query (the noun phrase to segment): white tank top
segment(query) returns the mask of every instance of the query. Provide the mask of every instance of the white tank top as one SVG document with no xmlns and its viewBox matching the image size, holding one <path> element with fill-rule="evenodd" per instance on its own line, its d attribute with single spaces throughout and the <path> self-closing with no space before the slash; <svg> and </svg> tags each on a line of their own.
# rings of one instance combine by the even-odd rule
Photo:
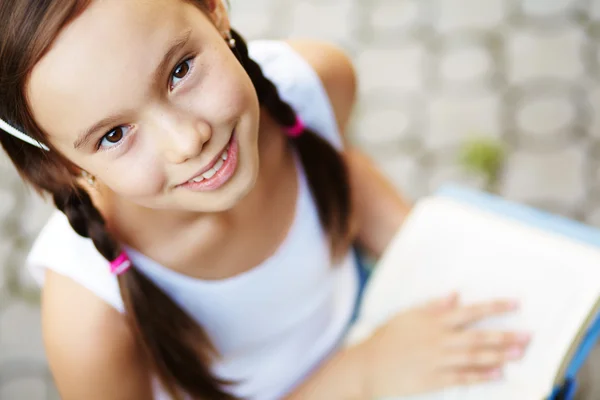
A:
<svg viewBox="0 0 600 400">
<path fill-rule="evenodd" d="M 358 268 L 353 253 L 349 252 L 342 265 L 331 266 L 328 242 L 319 222 L 318 214 L 301 165 L 299 170 L 299 188 L 294 221 L 287 236 L 273 255 L 263 263 L 244 273 L 231 278 L 217 281 L 204 281 L 184 276 L 166 268 L 132 249 L 126 249 L 134 264 L 203 326 L 223 357 L 214 367 L 214 372 L 222 378 L 240 383 L 233 387 L 234 394 L 245 399 L 267 400 L 280 398 L 300 382 L 331 352 L 340 344 L 352 317 L 359 288 Z M 110 274 L 107 261 L 98 253 L 90 240 L 77 235 L 70 226 L 66 217 L 57 211 L 50 219 L 35 242 L 26 264 L 36 280 L 43 285 L 45 267 L 72 279 L 121 312 L 124 307 L 115 277 Z M 318 76 L 308 63 L 283 42 L 257 41 L 249 44 L 251 57 L 261 65 L 265 74 L 275 83 L 282 97 L 289 102 L 306 124 L 340 149 L 342 144 L 331 104 Z M 157 387 L 155 398 L 163 400 L 169 398 Z"/>
</svg>

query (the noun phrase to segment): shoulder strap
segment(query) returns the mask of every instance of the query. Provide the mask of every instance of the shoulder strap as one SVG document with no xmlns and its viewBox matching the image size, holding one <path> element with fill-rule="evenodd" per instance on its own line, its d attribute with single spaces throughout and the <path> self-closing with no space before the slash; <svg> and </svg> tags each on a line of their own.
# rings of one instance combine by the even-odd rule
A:
<svg viewBox="0 0 600 400">
<path fill-rule="evenodd" d="M 261 67 L 264 73 L 277 87 L 281 97 L 291 105 L 306 125 L 331 143 L 335 148 L 340 149 L 344 146 L 337 124 L 334 112 L 328 96 L 320 78 L 311 65 L 287 43 L 278 41 L 256 41 L 249 43 L 249 54 Z"/>
</svg>

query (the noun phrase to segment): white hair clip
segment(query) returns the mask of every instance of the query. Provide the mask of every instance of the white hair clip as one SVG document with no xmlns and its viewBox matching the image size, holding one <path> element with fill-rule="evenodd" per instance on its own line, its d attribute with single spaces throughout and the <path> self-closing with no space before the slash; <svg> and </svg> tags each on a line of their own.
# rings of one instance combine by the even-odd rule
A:
<svg viewBox="0 0 600 400">
<path fill-rule="evenodd" d="M 9 134 L 27 143 L 44 150 L 49 151 L 48 147 L 29 136 L 14 128 L 4 121 L 5 120 L 0 119 L 0 128 Z"/>
</svg>

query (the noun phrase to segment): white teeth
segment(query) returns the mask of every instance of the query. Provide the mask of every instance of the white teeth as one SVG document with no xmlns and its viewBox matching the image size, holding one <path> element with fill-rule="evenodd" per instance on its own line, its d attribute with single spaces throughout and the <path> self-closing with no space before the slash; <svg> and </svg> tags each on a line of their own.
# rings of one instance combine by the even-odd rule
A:
<svg viewBox="0 0 600 400">
<path fill-rule="evenodd" d="M 209 179 L 213 177 L 221 168 L 223 166 L 224 162 L 222 159 L 219 159 L 211 169 L 203 174 L 202 176 L 206 179 Z"/>
<path fill-rule="evenodd" d="M 209 179 L 213 177 L 216 173 L 216 170 L 213 168 L 212 168 L 206 172 L 202 175 L 205 179 Z"/>
<path fill-rule="evenodd" d="M 220 157 L 211 169 L 210 169 L 200 176 L 194 178 L 189 182 L 195 182 L 195 183 L 203 181 L 205 179 L 209 179 L 213 177 L 223 166 L 228 157 L 228 154 L 229 146 L 221 155 Z"/>
</svg>

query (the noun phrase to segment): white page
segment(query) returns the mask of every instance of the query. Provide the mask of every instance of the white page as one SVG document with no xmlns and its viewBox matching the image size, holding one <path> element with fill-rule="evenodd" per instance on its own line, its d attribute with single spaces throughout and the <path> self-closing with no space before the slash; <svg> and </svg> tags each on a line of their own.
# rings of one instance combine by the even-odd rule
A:
<svg viewBox="0 0 600 400">
<path fill-rule="evenodd" d="M 445 198 L 431 198 L 420 202 L 397 235 L 379 264 L 367 287 L 359 319 L 349 334 L 348 344 L 361 340 L 397 311 L 446 295 L 456 289 L 465 303 L 499 297 L 517 298 L 522 305 L 518 312 L 479 324 L 481 328 L 532 332 L 534 337 L 523 360 L 509 365 L 505 370 L 503 381 L 466 388 L 457 388 L 440 393 L 410 398 L 422 400 L 477 400 L 486 399 L 539 400 L 548 395 L 563 358 L 584 320 L 600 294 L 600 249 L 571 241 L 560 235 L 526 226 L 515 220 L 502 217 Z"/>
</svg>

